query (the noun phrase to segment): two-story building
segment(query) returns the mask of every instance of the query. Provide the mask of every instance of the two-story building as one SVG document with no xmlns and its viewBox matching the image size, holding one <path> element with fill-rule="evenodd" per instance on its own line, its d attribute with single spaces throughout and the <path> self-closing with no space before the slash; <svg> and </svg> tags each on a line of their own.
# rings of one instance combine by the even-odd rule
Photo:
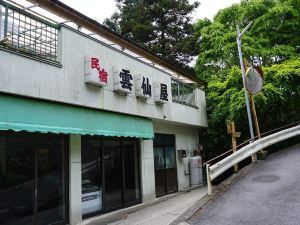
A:
<svg viewBox="0 0 300 225">
<path fill-rule="evenodd" d="M 184 169 L 186 161 L 183 159 L 182 150 L 189 152 L 199 148 L 199 129 L 207 127 L 205 93 L 199 89 L 196 78 L 173 70 L 174 66 L 170 65 L 168 72 L 162 68 L 125 51 L 108 44 L 95 37 L 63 24 L 56 24 L 29 11 L 1 0 L 0 7 L 0 225 L 20 225 L 77 224 L 86 218 L 141 203 L 153 201 L 157 197 L 176 192 L 190 185 L 189 176 Z M 100 35 L 104 28 L 99 24 L 57 1 L 53 1 L 52 6 L 63 8 L 66 17 L 75 14 L 82 19 L 82 23 L 93 23 L 97 28 L 92 31 Z M 151 54 L 136 44 L 135 48 L 141 53 Z M 124 39 L 122 43 L 134 46 L 134 43 Z M 117 34 L 105 29 L 113 38 Z"/>
</svg>

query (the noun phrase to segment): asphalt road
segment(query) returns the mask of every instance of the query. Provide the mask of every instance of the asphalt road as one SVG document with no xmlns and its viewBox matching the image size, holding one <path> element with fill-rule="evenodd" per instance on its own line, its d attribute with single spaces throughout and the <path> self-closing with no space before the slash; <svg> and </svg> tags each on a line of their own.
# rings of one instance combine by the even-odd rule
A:
<svg viewBox="0 0 300 225">
<path fill-rule="evenodd" d="M 268 159 L 261 163 L 247 175 L 241 178 L 226 191 L 223 195 L 219 197 L 192 218 L 188 223 L 200 225 L 300 225 L 300 144 L 269 156 Z"/>
</svg>

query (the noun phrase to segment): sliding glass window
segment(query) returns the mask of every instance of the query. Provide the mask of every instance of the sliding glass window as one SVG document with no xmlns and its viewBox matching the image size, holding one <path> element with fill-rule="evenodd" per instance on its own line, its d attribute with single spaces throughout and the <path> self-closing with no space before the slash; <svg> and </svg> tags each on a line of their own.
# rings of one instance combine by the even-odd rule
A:
<svg viewBox="0 0 300 225">
<path fill-rule="evenodd" d="M 101 166 L 102 168 L 101 144 L 99 140 L 92 138 L 88 139 L 83 139 L 82 142 L 82 201 L 82 214 L 85 215 L 93 213 L 100 213 L 102 210 L 102 177 L 101 170 L 102 172 Z"/>
<path fill-rule="evenodd" d="M 68 216 L 67 203 L 68 202 L 67 195 L 67 159 L 68 137 L 63 135 L 58 135 L 22 132 L 8 132 L 0 131 L 0 225 L 37 225 L 60 224 L 66 224 Z"/>
<path fill-rule="evenodd" d="M 88 217 L 93 215 L 118 209 L 134 204 L 141 203 L 139 166 L 139 147 L 138 149 L 139 140 L 132 138 L 111 138 L 84 136 L 82 138 L 82 197 L 83 217 Z"/>
</svg>

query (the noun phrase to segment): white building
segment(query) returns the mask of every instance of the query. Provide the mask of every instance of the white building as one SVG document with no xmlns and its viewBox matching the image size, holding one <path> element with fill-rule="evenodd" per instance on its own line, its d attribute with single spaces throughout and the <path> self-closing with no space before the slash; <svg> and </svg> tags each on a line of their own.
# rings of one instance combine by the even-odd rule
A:
<svg viewBox="0 0 300 225">
<path fill-rule="evenodd" d="M 181 149 L 191 152 L 199 147 L 199 129 L 207 127 L 205 93 L 197 87 L 197 83 L 185 84 L 163 70 L 68 26 L 53 24 L 46 20 L 0 0 L 1 31 L 0 52 L 0 224 L 6 225 L 11 224 L 33 225 L 40 224 L 77 224 L 87 217 L 101 215 L 108 212 L 144 202 L 149 202 L 160 196 L 176 192 L 190 185 L 189 176 L 184 169 L 184 161 Z M 192 82 L 192 77 L 187 77 L 183 74 L 184 79 Z M 82 21 L 86 22 L 88 18 L 82 17 Z"/>
</svg>

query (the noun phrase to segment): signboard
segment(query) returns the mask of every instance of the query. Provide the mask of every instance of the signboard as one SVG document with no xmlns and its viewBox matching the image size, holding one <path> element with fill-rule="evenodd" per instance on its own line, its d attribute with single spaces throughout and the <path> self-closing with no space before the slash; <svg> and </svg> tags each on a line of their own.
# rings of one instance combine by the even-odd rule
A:
<svg viewBox="0 0 300 225">
<path fill-rule="evenodd" d="M 106 63 L 98 57 L 92 56 L 85 56 L 84 63 L 84 71 L 85 69 L 84 78 L 85 82 L 91 84 L 103 87 L 107 86 L 111 75 L 109 74 Z"/>
<path fill-rule="evenodd" d="M 150 77 L 143 75 L 140 74 L 135 76 L 135 92 L 136 96 L 141 98 L 148 99 L 152 97 L 152 89 L 153 83 L 152 85 L 152 80 Z"/>
<path fill-rule="evenodd" d="M 250 93 L 254 95 L 261 91 L 261 90 L 263 86 L 263 80 L 262 76 L 259 72 L 258 70 L 253 67 L 249 67 L 246 72 L 245 79 L 245 84 L 246 88 L 249 92 Z"/>
<path fill-rule="evenodd" d="M 157 103 L 167 103 L 168 101 L 168 85 L 166 83 L 162 83 L 157 81 L 153 83 L 154 91 L 154 101 Z"/>
<path fill-rule="evenodd" d="M 169 85 L 167 81 L 159 81 L 153 82 L 151 74 L 141 74 L 143 73 L 133 74 L 130 68 L 126 67 L 119 64 L 115 67 L 116 64 L 112 65 L 104 58 L 97 56 L 84 56 L 84 82 L 102 87 L 110 86 L 106 89 L 125 94 L 126 95 L 130 94 L 143 99 L 153 99 L 157 103 L 167 103 L 170 97 L 169 94 Z"/>
<path fill-rule="evenodd" d="M 123 68 L 119 70 L 116 70 L 112 73 L 114 73 L 114 85 L 113 89 L 118 92 L 122 93 L 129 94 L 133 92 L 133 76 L 130 71 L 130 70 L 126 68 Z"/>
<path fill-rule="evenodd" d="M 87 214 L 102 210 L 102 191 L 95 191 L 97 192 L 93 192 L 82 194 L 82 215 Z"/>
</svg>

